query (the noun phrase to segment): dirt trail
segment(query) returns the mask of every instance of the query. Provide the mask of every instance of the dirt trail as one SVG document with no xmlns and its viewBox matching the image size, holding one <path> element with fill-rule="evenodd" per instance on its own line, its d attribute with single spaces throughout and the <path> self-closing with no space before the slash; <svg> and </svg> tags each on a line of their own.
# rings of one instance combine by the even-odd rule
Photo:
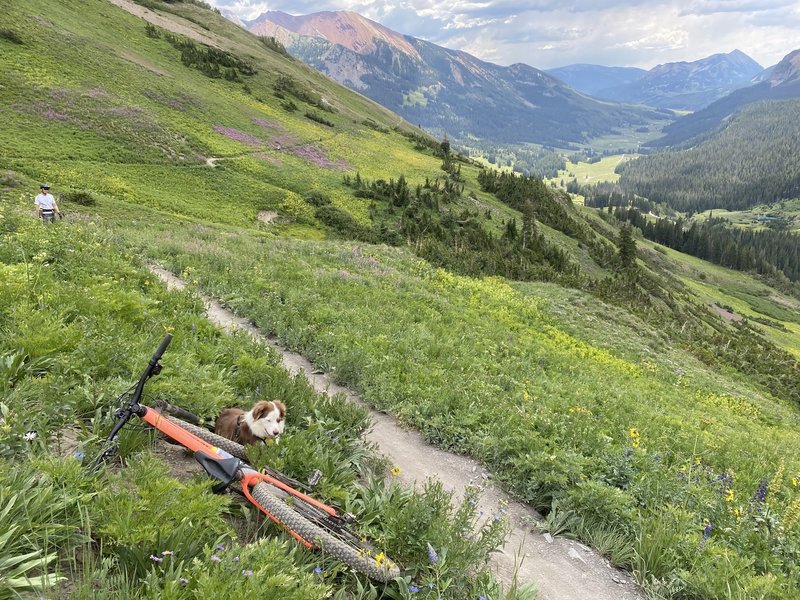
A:
<svg viewBox="0 0 800 600">
<path fill-rule="evenodd" d="M 420 485 L 433 476 L 458 495 L 462 495 L 467 485 L 473 483 L 484 486 L 479 508 L 487 515 L 498 514 L 501 509 L 506 511 L 512 527 L 510 536 L 502 550 L 492 557 L 492 567 L 507 589 L 516 574 L 520 585 L 534 580 L 539 588 L 538 600 L 643 600 L 643 595 L 628 573 L 610 567 L 607 560 L 589 548 L 577 542 L 532 531 L 531 524 L 540 518 L 533 509 L 510 499 L 503 491 L 496 488 L 482 466 L 474 460 L 437 449 L 426 443 L 418 432 L 401 429 L 391 416 L 370 409 L 373 427 L 365 436 L 401 470 L 400 479 L 408 485 Z M 318 392 L 343 393 L 350 401 L 367 406 L 354 392 L 332 382 L 305 358 L 282 347 L 273 339 L 266 337 L 246 320 L 236 316 L 212 299 L 204 298 L 208 319 L 227 329 L 242 329 L 254 338 L 275 348 L 281 353 L 284 367 L 291 373 L 304 375 Z M 185 282 L 169 272 L 157 267 L 150 268 L 171 289 L 184 289 Z"/>
</svg>

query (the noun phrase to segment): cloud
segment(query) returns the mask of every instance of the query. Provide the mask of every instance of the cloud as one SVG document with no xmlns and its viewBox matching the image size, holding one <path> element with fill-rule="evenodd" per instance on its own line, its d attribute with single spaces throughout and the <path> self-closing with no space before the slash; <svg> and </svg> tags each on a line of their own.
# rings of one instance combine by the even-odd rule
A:
<svg viewBox="0 0 800 600">
<path fill-rule="evenodd" d="M 733 13 L 746 14 L 789 9 L 797 4 L 794 0 L 700 0 L 694 2 L 688 7 L 682 9 L 679 14 L 682 16 L 689 15 L 711 15 L 719 13 Z"/>
<path fill-rule="evenodd" d="M 281 10 L 293 14 L 305 14 L 326 10 L 352 10 L 401 33 L 421 38 L 453 49 L 467 51 L 481 59 L 504 64 L 523 62 L 539 68 L 549 68 L 578 62 L 647 68 L 666 62 L 697 60 L 711 54 L 740 49 L 764 65 L 773 64 L 798 46 L 796 32 L 800 24 L 800 7 L 797 0 L 656 0 L 595 0 L 591 2 L 564 0 L 210 0 L 215 6 L 228 9 L 244 19 L 253 19 L 266 10 Z"/>
</svg>

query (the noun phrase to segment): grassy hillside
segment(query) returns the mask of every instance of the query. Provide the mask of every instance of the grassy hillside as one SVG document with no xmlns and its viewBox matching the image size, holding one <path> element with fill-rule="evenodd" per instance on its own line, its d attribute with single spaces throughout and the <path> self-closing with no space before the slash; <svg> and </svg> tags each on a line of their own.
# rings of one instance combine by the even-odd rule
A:
<svg viewBox="0 0 800 600">
<path fill-rule="evenodd" d="M 136 597 L 145 583 L 155 596 L 212 597 L 228 594 L 233 564 L 212 565 L 215 544 L 233 545 L 261 584 L 284 581 L 287 598 L 369 597 L 363 580 L 252 525 L 234 533 L 228 518 L 242 511 L 190 480 L 165 493 L 166 468 L 147 451 L 153 442 L 139 433 L 125 441 L 126 476 L 108 472 L 98 480 L 81 473 L 73 452 L 89 453 L 109 425 L 115 399 L 167 327 L 177 340 L 155 392 L 208 416 L 223 406 L 274 396 L 290 400 L 290 437 L 257 457 L 302 478 L 314 467 L 325 473 L 324 494 L 358 510 L 371 524 L 367 532 L 403 563 L 406 580 L 378 592 L 394 598 L 412 598 L 405 584 L 421 587 L 415 598 L 506 598 L 481 568 L 502 535 L 503 521 L 489 521 L 476 541 L 469 537 L 469 501 L 452 513 L 436 484 L 417 496 L 380 482 L 385 470 L 358 442 L 365 415 L 336 398 L 319 397 L 277 367 L 276 357 L 240 336 L 226 336 L 205 323 L 194 290 L 213 295 L 360 391 L 371 404 L 394 414 L 444 447 L 477 456 L 512 490 L 547 514 L 551 529 L 566 528 L 632 571 L 655 598 L 794 598 L 800 564 L 797 366 L 774 344 L 708 306 L 711 302 L 784 324 L 787 331 L 765 329 L 773 342 L 797 351 L 792 298 L 643 243 L 631 266 L 619 267 L 616 226 L 593 211 L 579 211 L 543 185 L 498 182 L 496 195 L 478 180 L 479 166 L 446 155 L 440 146 L 365 99 L 332 83 L 197 5 L 171 4 L 158 29 L 107 2 L 42 0 L 9 7 L 0 41 L 0 137 L 8 142 L 0 159 L 0 315 L 1 480 L 22 508 L 38 496 L 53 498 L 52 511 L 18 512 L 0 526 L 19 522 L 1 556 L 38 553 L 27 574 L 64 573 L 76 597 Z M 28 215 L 41 180 L 63 193 L 66 218 L 48 229 Z M 192 288 L 185 294 L 167 294 L 144 267 L 153 260 L 183 275 Z M 177 529 L 167 539 L 145 519 L 131 524 L 132 506 L 167 514 Z M 227 52 L 228 57 L 166 34 L 180 27 Z M 448 550 L 447 561 L 431 563 L 426 544 Z M 527 276 L 514 284 L 496 275 L 508 270 Z M 92 581 L 109 576 L 109 590 L 95 591 Z M 134 498 L 156 498 L 163 504 L 141 507 Z M 278 213 L 269 224 L 258 219 L 260 210 Z"/>
</svg>

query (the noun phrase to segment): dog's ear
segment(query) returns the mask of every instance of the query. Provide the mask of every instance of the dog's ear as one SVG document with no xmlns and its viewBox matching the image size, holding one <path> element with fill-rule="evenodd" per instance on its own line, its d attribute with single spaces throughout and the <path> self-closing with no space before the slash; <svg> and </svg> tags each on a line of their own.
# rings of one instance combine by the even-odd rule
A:
<svg viewBox="0 0 800 600">
<path fill-rule="evenodd" d="M 272 402 L 266 401 L 258 401 L 254 406 L 252 410 L 253 419 L 258 420 L 262 418 L 272 411 L 274 407 Z"/>
<path fill-rule="evenodd" d="M 281 419 L 285 418 L 286 410 L 286 408 L 283 402 L 279 401 L 274 401 L 274 406 L 279 410 L 279 414 Z"/>
</svg>

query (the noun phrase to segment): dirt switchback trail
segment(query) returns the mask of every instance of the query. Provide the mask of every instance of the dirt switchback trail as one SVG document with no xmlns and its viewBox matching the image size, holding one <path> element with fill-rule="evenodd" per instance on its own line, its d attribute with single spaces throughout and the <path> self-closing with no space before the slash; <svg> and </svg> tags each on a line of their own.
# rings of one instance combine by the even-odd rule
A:
<svg viewBox="0 0 800 600">
<path fill-rule="evenodd" d="M 481 465 L 474 460 L 440 450 L 430 445 L 417 432 L 401 429 L 390 415 L 370 410 L 373 427 L 365 436 L 401 470 L 400 479 L 408 485 L 419 485 L 433 476 L 460 497 L 469 483 L 483 485 L 483 491 L 479 504 L 485 515 L 493 515 L 504 509 L 510 519 L 511 534 L 501 551 L 492 556 L 492 566 L 498 578 L 507 589 L 516 573 L 520 585 L 534 580 L 539 588 L 539 600 L 643 600 L 644 596 L 629 574 L 609 566 L 608 561 L 589 548 L 577 542 L 532 531 L 531 524 L 540 517 L 533 509 L 515 501 L 494 486 Z M 342 393 L 351 401 L 366 406 L 363 400 L 350 390 L 332 382 L 304 357 L 283 348 L 273 339 L 266 337 L 246 320 L 236 316 L 212 299 L 204 298 L 208 319 L 227 329 L 241 328 L 255 338 L 275 348 L 281 353 L 284 366 L 291 374 L 303 374 L 317 391 L 331 394 Z M 158 267 L 150 268 L 171 289 L 184 289 L 185 282 L 173 274 Z"/>
</svg>

